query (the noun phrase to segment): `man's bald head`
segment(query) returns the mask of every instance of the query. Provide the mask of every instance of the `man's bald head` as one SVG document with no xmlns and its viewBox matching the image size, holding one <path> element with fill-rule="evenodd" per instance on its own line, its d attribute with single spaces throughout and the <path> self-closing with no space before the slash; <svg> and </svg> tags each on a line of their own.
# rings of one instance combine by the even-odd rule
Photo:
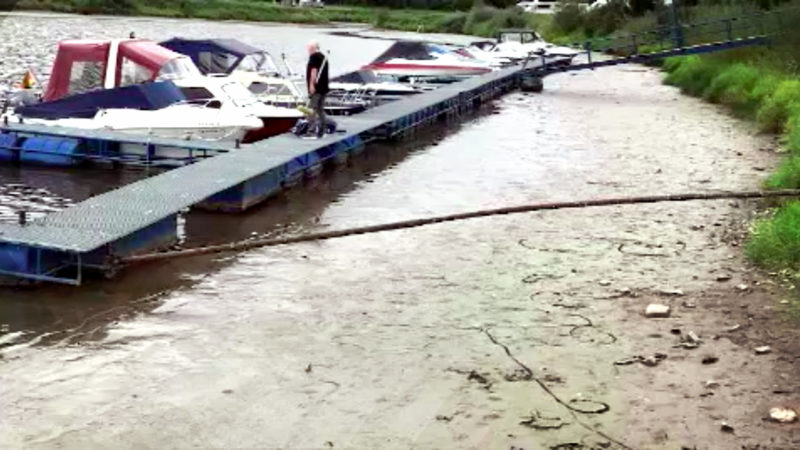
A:
<svg viewBox="0 0 800 450">
<path fill-rule="evenodd" d="M 319 51 L 319 43 L 316 41 L 310 41 L 307 45 L 307 49 L 309 54 L 311 54 L 315 53 Z"/>
</svg>

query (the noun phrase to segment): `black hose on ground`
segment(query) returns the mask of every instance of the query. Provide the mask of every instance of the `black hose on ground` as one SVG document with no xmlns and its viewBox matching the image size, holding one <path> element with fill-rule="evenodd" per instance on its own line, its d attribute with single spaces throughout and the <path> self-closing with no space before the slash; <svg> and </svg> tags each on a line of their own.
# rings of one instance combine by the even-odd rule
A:
<svg viewBox="0 0 800 450">
<path fill-rule="evenodd" d="M 541 203 L 482 210 L 389 223 L 307 234 L 293 237 L 256 239 L 188 249 L 138 255 L 119 259 L 118 263 L 125 265 L 229 252 L 242 251 L 258 248 L 325 240 L 337 238 L 420 227 L 434 224 L 494 216 L 526 213 L 547 210 L 574 209 L 592 207 L 703 200 L 744 199 L 776 198 L 783 197 L 800 197 L 800 188 L 791 190 L 702 193 L 694 193 L 612 198 L 576 201 Z"/>
</svg>

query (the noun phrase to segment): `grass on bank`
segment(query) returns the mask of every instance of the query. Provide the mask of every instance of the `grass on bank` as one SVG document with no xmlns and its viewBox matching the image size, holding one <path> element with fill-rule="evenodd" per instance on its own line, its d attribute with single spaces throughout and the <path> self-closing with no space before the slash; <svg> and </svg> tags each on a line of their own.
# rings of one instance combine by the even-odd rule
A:
<svg viewBox="0 0 800 450">
<path fill-rule="evenodd" d="M 679 87 L 686 93 L 727 107 L 740 117 L 754 121 L 762 132 L 781 134 L 785 157 L 781 165 L 764 183 L 766 188 L 800 188 L 800 81 L 796 68 L 800 59 L 800 49 L 789 43 L 771 48 L 755 48 L 725 52 L 714 55 L 681 57 L 666 60 L 663 67 L 667 74 L 665 81 L 669 84 Z M 800 270 L 800 201 L 785 202 L 769 214 L 753 224 L 746 248 L 747 255 L 756 263 L 768 269 L 785 269 Z"/>
</svg>

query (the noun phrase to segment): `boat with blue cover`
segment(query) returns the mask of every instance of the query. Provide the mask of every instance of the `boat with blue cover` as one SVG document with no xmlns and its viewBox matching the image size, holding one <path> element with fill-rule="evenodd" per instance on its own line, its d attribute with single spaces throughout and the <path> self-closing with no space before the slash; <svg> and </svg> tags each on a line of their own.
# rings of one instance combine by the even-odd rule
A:
<svg viewBox="0 0 800 450">
<path fill-rule="evenodd" d="M 16 122 L 87 129 L 120 131 L 168 138 L 241 141 L 264 128 L 263 116 L 270 114 L 250 93 L 237 84 L 211 80 L 203 77 L 190 58 L 146 40 L 123 40 L 105 41 L 72 40 L 61 42 L 50 79 L 42 97 L 42 102 L 20 106 L 5 114 L 4 119 L 12 123 Z M 200 90 L 208 95 L 199 100 L 196 93 Z"/>
</svg>

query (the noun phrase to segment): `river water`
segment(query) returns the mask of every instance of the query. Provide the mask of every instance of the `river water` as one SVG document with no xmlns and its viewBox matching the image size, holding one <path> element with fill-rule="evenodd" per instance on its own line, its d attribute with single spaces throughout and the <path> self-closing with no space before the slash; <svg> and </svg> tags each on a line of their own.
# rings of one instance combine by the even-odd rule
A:
<svg viewBox="0 0 800 450">
<path fill-rule="evenodd" d="M 730 232 L 748 218 L 753 208 L 731 202 L 589 209 L 487 219 L 147 266 L 129 271 L 113 282 L 91 281 L 83 288 L 43 287 L 0 292 L 0 447 L 163 447 L 546 448 L 561 444 L 606 445 L 614 437 L 635 448 L 736 447 L 742 438 L 717 433 L 719 418 L 737 422 L 737 434 L 761 443 L 760 419 L 742 406 L 761 401 L 721 390 L 716 397 L 696 397 L 701 381 L 731 379 L 733 367 L 720 365 L 701 374 L 693 358 L 654 341 L 653 332 L 700 323 L 711 328 L 731 325 L 685 307 L 673 321 L 651 329 L 637 325 L 640 308 L 649 301 L 711 305 L 730 295 L 715 290 L 718 273 L 732 274 L 732 283 L 754 281 Z M 191 241 L 212 242 L 252 235 L 341 228 L 529 202 L 757 187 L 774 162 L 774 142 L 720 112 L 662 85 L 658 71 L 630 66 L 549 77 L 543 95 L 511 93 L 462 123 L 429 130 L 403 142 L 372 145 L 354 164 L 279 197 L 246 215 L 191 214 L 186 227 Z M 303 41 L 314 37 L 331 49 L 333 62 L 342 69 L 357 67 L 390 44 L 383 40 L 328 37 L 321 28 L 163 20 L 16 17 L 4 20 L 0 38 L 11 28 L 31 40 L 119 36 L 135 29 L 140 36 L 161 39 L 175 35 L 236 37 L 274 50 L 301 53 Z M 140 173 L 98 171 L 69 173 L 0 168 L 0 200 L 7 210 L 30 198 L 30 188 L 58 208 L 137 177 Z M 745 352 L 725 339 L 704 344 L 710 351 L 723 352 L 742 380 L 773 372 L 771 358 L 746 367 Z M 658 347 L 671 355 L 663 372 L 618 368 L 609 362 Z M 607 403 L 611 412 L 597 416 L 573 415 L 530 380 L 532 374 L 566 403 L 591 408 Z M 533 415 L 563 426 L 541 431 L 519 424 Z M 679 288 L 681 298 L 661 298 Z"/>
</svg>

